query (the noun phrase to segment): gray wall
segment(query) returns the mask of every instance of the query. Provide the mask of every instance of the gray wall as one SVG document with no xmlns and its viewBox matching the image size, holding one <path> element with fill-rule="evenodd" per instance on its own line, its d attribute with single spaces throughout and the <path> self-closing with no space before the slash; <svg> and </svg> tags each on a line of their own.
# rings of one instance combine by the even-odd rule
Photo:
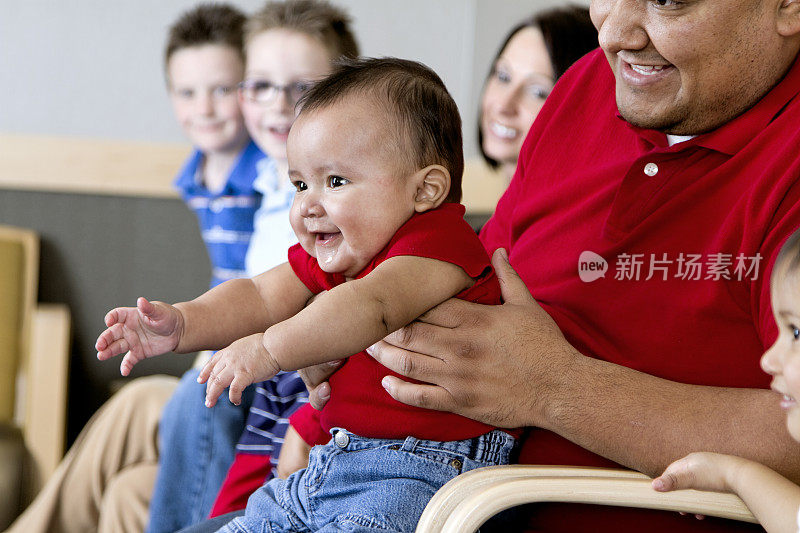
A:
<svg viewBox="0 0 800 533">
<path fill-rule="evenodd" d="M 173 120 L 164 89 L 161 54 L 167 27 L 180 12 L 198 2 L 194 0 L 87 0 L 76 2 L 54 2 L 50 0 L 27 0 L 1 10 L 0 27 L 0 92 L 8 97 L 0 108 L 0 132 L 81 136 L 132 140 L 179 141 L 184 139 Z M 476 154 L 474 123 L 481 85 L 497 46 L 513 23 L 536 10 L 553 4 L 565 4 L 563 0 L 334 0 L 351 12 L 364 55 L 392 55 L 419 60 L 437 70 L 451 91 L 465 119 L 465 154 Z M 262 0 L 234 0 L 243 10 L 250 12 L 261 6 Z"/>
<path fill-rule="evenodd" d="M 181 11 L 197 3 L 193 0 L 85 0 L 76 2 L 29 0 L 8 5 L 0 13 L 0 133 L 74 136 L 126 140 L 183 141 L 181 133 L 174 121 L 164 89 L 161 54 L 166 28 Z M 177 199 L 152 199 L 0 190 L 0 223 L 35 228 L 42 236 L 40 301 L 68 303 L 73 314 L 74 332 L 69 433 L 71 438 L 109 394 L 111 383 L 119 378 L 117 362 L 97 363 L 93 346 L 106 310 L 118 305 L 131 305 L 140 294 L 174 302 L 189 298 L 205 290 L 211 270 L 192 215 Z M 424 61 L 441 75 L 460 107 L 465 125 L 465 155 L 475 155 L 475 121 L 482 82 L 496 49 L 510 26 L 536 9 L 563 2 L 556 0 L 333 0 L 351 11 L 364 55 L 393 55 Z M 162 372 L 179 374 L 191 363 L 186 355 L 147 361 L 136 367 L 134 376 Z M 238 0 L 233 2 L 249 13 L 261 5 L 262 0 Z"/>
<path fill-rule="evenodd" d="M 0 190 L 0 224 L 18 225 L 36 230 L 41 238 L 39 298 L 42 302 L 67 303 L 72 314 L 72 348 L 68 434 L 71 440 L 98 406 L 109 396 L 113 382 L 120 380 L 119 361 L 98 362 L 93 346 L 97 336 L 104 330 L 103 315 L 114 306 L 133 305 L 138 295 L 174 302 L 188 299 L 207 289 L 210 276 L 210 264 L 194 216 L 178 199 L 137 198 Z M 190 355 L 171 355 L 144 361 L 135 367 L 133 376 L 161 373 L 181 374 L 191 363 Z"/>
</svg>

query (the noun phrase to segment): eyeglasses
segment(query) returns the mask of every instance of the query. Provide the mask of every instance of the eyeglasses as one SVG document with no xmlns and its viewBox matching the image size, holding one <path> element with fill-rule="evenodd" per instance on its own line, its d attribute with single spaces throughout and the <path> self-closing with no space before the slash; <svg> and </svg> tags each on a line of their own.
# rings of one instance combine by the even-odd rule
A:
<svg viewBox="0 0 800 533">
<path fill-rule="evenodd" d="M 275 84 L 269 81 L 263 80 L 246 80 L 239 83 L 238 87 L 244 98 L 252 102 L 263 104 L 267 104 L 274 101 L 279 93 L 283 92 L 291 104 L 296 104 L 307 91 L 311 87 L 312 83 L 307 81 L 300 81 L 284 85 Z"/>
</svg>

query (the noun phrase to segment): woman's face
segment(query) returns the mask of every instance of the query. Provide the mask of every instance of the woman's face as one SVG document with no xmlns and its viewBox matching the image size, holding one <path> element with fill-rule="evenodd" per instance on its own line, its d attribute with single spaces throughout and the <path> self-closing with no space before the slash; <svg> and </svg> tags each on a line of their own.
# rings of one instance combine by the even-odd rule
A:
<svg viewBox="0 0 800 533">
<path fill-rule="evenodd" d="M 496 61 L 486 84 L 482 101 L 480 126 L 483 138 L 483 150 L 491 158 L 506 166 L 516 164 L 523 141 L 535 118 L 553 87 L 555 78 L 549 55 L 540 30 L 534 27 L 526 27 L 516 33 L 508 43 Z"/>
</svg>

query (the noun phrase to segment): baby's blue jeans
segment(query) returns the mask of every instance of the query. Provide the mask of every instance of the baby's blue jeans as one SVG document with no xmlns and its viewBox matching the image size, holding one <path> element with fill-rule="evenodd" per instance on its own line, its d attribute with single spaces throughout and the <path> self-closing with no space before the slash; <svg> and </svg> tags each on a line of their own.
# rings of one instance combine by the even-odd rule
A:
<svg viewBox="0 0 800 533">
<path fill-rule="evenodd" d="M 231 521 L 219 531 L 235 533 L 321 532 L 347 531 L 352 532 L 413 532 L 426 505 L 438 489 L 460 473 L 481 467 L 508 463 L 516 440 L 505 432 L 498 430 L 467 440 L 442 442 L 422 440 L 411 437 L 400 440 L 391 440 L 364 438 L 338 428 L 332 430 L 333 440 L 326 445 L 313 447 L 307 469 L 298 471 L 285 480 L 273 479 L 250 496 L 245 514 Z"/>
</svg>

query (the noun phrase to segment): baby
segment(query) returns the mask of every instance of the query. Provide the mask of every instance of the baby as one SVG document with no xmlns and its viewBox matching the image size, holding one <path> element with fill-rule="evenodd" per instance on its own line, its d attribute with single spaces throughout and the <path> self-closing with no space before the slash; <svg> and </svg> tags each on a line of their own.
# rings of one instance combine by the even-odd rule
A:
<svg viewBox="0 0 800 533">
<path fill-rule="evenodd" d="M 699 451 L 670 464 L 662 475 L 653 481 L 653 487 L 659 491 L 694 489 L 737 493 L 766 530 L 770 532 L 798 532 L 800 525 L 800 487 L 762 464 L 735 456 Z M 800 441 L 800 406 L 796 403 L 800 395 L 800 231 L 796 231 L 783 245 L 775 262 L 771 279 L 771 298 L 774 317 L 778 327 L 778 338 L 761 359 L 761 368 L 774 377 L 771 388 L 781 396 L 780 404 L 786 411 L 788 430 L 793 439 Z"/>
<path fill-rule="evenodd" d="M 226 526 L 232 530 L 257 530 L 268 523 L 275 531 L 316 530 L 331 524 L 412 532 L 428 500 L 443 484 L 465 470 L 508 462 L 515 440 L 511 434 L 453 414 L 413 408 L 394 401 L 381 386 L 381 377 L 392 374 L 362 351 L 452 296 L 482 303 L 500 304 L 500 288 L 484 249 L 463 218 L 464 208 L 458 204 L 463 163 L 460 118 L 455 104 L 439 77 L 420 63 L 388 58 L 343 62 L 334 73 L 314 86 L 300 102 L 301 111 L 288 137 L 289 176 L 297 191 L 289 217 L 300 242 L 289 250 L 289 261 L 250 280 L 232 280 L 190 302 L 173 305 L 139 299 L 137 308 L 116 308 L 105 317 L 108 328 L 97 341 L 99 359 L 127 352 L 120 366 L 124 374 L 141 359 L 173 350 L 221 349 L 201 372 L 199 380 L 208 382 L 206 403 L 211 406 L 228 385 L 230 400 L 238 402 L 244 387 L 278 373 L 351 356 L 331 380 L 333 393 L 321 415 L 321 424 L 334 435 L 331 443 L 313 449 L 308 467 L 283 480 L 270 481 L 250 498 L 246 513 Z"/>
</svg>

